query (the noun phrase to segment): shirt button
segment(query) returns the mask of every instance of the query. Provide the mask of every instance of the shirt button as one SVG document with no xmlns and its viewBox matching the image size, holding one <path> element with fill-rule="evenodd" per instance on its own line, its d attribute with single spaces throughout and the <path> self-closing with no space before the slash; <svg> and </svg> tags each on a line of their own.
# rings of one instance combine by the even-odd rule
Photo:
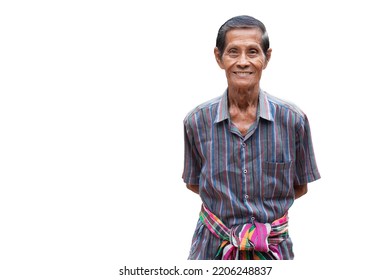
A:
<svg viewBox="0 0 390 280">
<path fill-rule="evenodd" d="M 244 197 L 246 198 L 244 199 L 248 199 L 249 197 L 250 196 L 246 194 Z"/>
<path fill-rule="evenodd" d="M 255 219 L 255 217 L 251 217 L 251 220 L 254 221 Z"/>
<path fill-rule="evenodd" d="M 241 143 L 242 147 L 245 147 L 247 145 L 243 142 Z"/>
<path fill-rule="evenodd" d="M 247 173 L 247 169 L 245 169 L 243 171 L 245 175 Z"/>
</svg>

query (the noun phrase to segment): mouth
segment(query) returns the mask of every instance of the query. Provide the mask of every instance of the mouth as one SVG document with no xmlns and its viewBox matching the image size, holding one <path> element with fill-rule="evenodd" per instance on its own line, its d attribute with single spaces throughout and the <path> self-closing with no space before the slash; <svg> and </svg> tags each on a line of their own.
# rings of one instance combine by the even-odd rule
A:
<svg viewBox="0 0 390 280">
<path fill-rule="evenodd" d="M 253 72 L 245 71 L 237 71 L 232 73 L 234 73 L 234 74 L 240 77 L 246 77 L 252 74 L 253 74 Z"/>
</svg>

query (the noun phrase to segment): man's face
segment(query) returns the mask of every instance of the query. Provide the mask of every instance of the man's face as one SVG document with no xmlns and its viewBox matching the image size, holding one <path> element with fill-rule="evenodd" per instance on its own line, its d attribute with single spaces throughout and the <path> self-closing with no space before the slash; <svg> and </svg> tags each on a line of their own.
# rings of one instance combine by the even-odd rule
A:
<svg viewBox="0 0 390 280">
<path fill-rule="evenodd" d="M 229 88 L 242 89 L 257 89 L 262 73 L 262 71 L 266 66 L 271 54 L 271 48 L 265 55 L 263 52 L 260 44 L 261 40 L 261 31 L 256 28 L 244 29 L 232 29 L 226 33 L 226 43 L 224 52 L 220 58 L 218 48 L 215 49 L 215 56 L 220 67 L 225 70 Z"/>
</svg>

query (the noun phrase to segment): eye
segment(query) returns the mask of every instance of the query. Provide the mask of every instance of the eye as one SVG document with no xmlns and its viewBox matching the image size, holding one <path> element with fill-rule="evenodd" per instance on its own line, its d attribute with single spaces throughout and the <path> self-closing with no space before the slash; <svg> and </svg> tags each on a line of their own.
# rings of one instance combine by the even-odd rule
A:
<svg viewBox="0 0 390 280">
<path fill-rule="evenodd" d="M 233 49 L 229 49 L 227 53 L 228 53 L 229 56 L 234 57 L 238 56 L 238 50 L 235 48 L 231 48 Z"/>
<path fill-rule="evenodd" d="M 248 53 L 250 55 L 248 56 L 254 57 L 252 56 L 257 56 L 259 52 L 257 49 L 250 49 Z"/>
</svg>

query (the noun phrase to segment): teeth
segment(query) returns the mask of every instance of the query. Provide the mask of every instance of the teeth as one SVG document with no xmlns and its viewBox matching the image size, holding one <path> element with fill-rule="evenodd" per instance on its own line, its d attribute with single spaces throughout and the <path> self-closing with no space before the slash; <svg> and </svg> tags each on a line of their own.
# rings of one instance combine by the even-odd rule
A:
<svg viewBox="0 0 390 280">
<path fill-rule="evenodd" d="M 237 75 L 242 76 L 246 76 L 252 74 L 249 72 L 236 72 Z"/>
</svg>

